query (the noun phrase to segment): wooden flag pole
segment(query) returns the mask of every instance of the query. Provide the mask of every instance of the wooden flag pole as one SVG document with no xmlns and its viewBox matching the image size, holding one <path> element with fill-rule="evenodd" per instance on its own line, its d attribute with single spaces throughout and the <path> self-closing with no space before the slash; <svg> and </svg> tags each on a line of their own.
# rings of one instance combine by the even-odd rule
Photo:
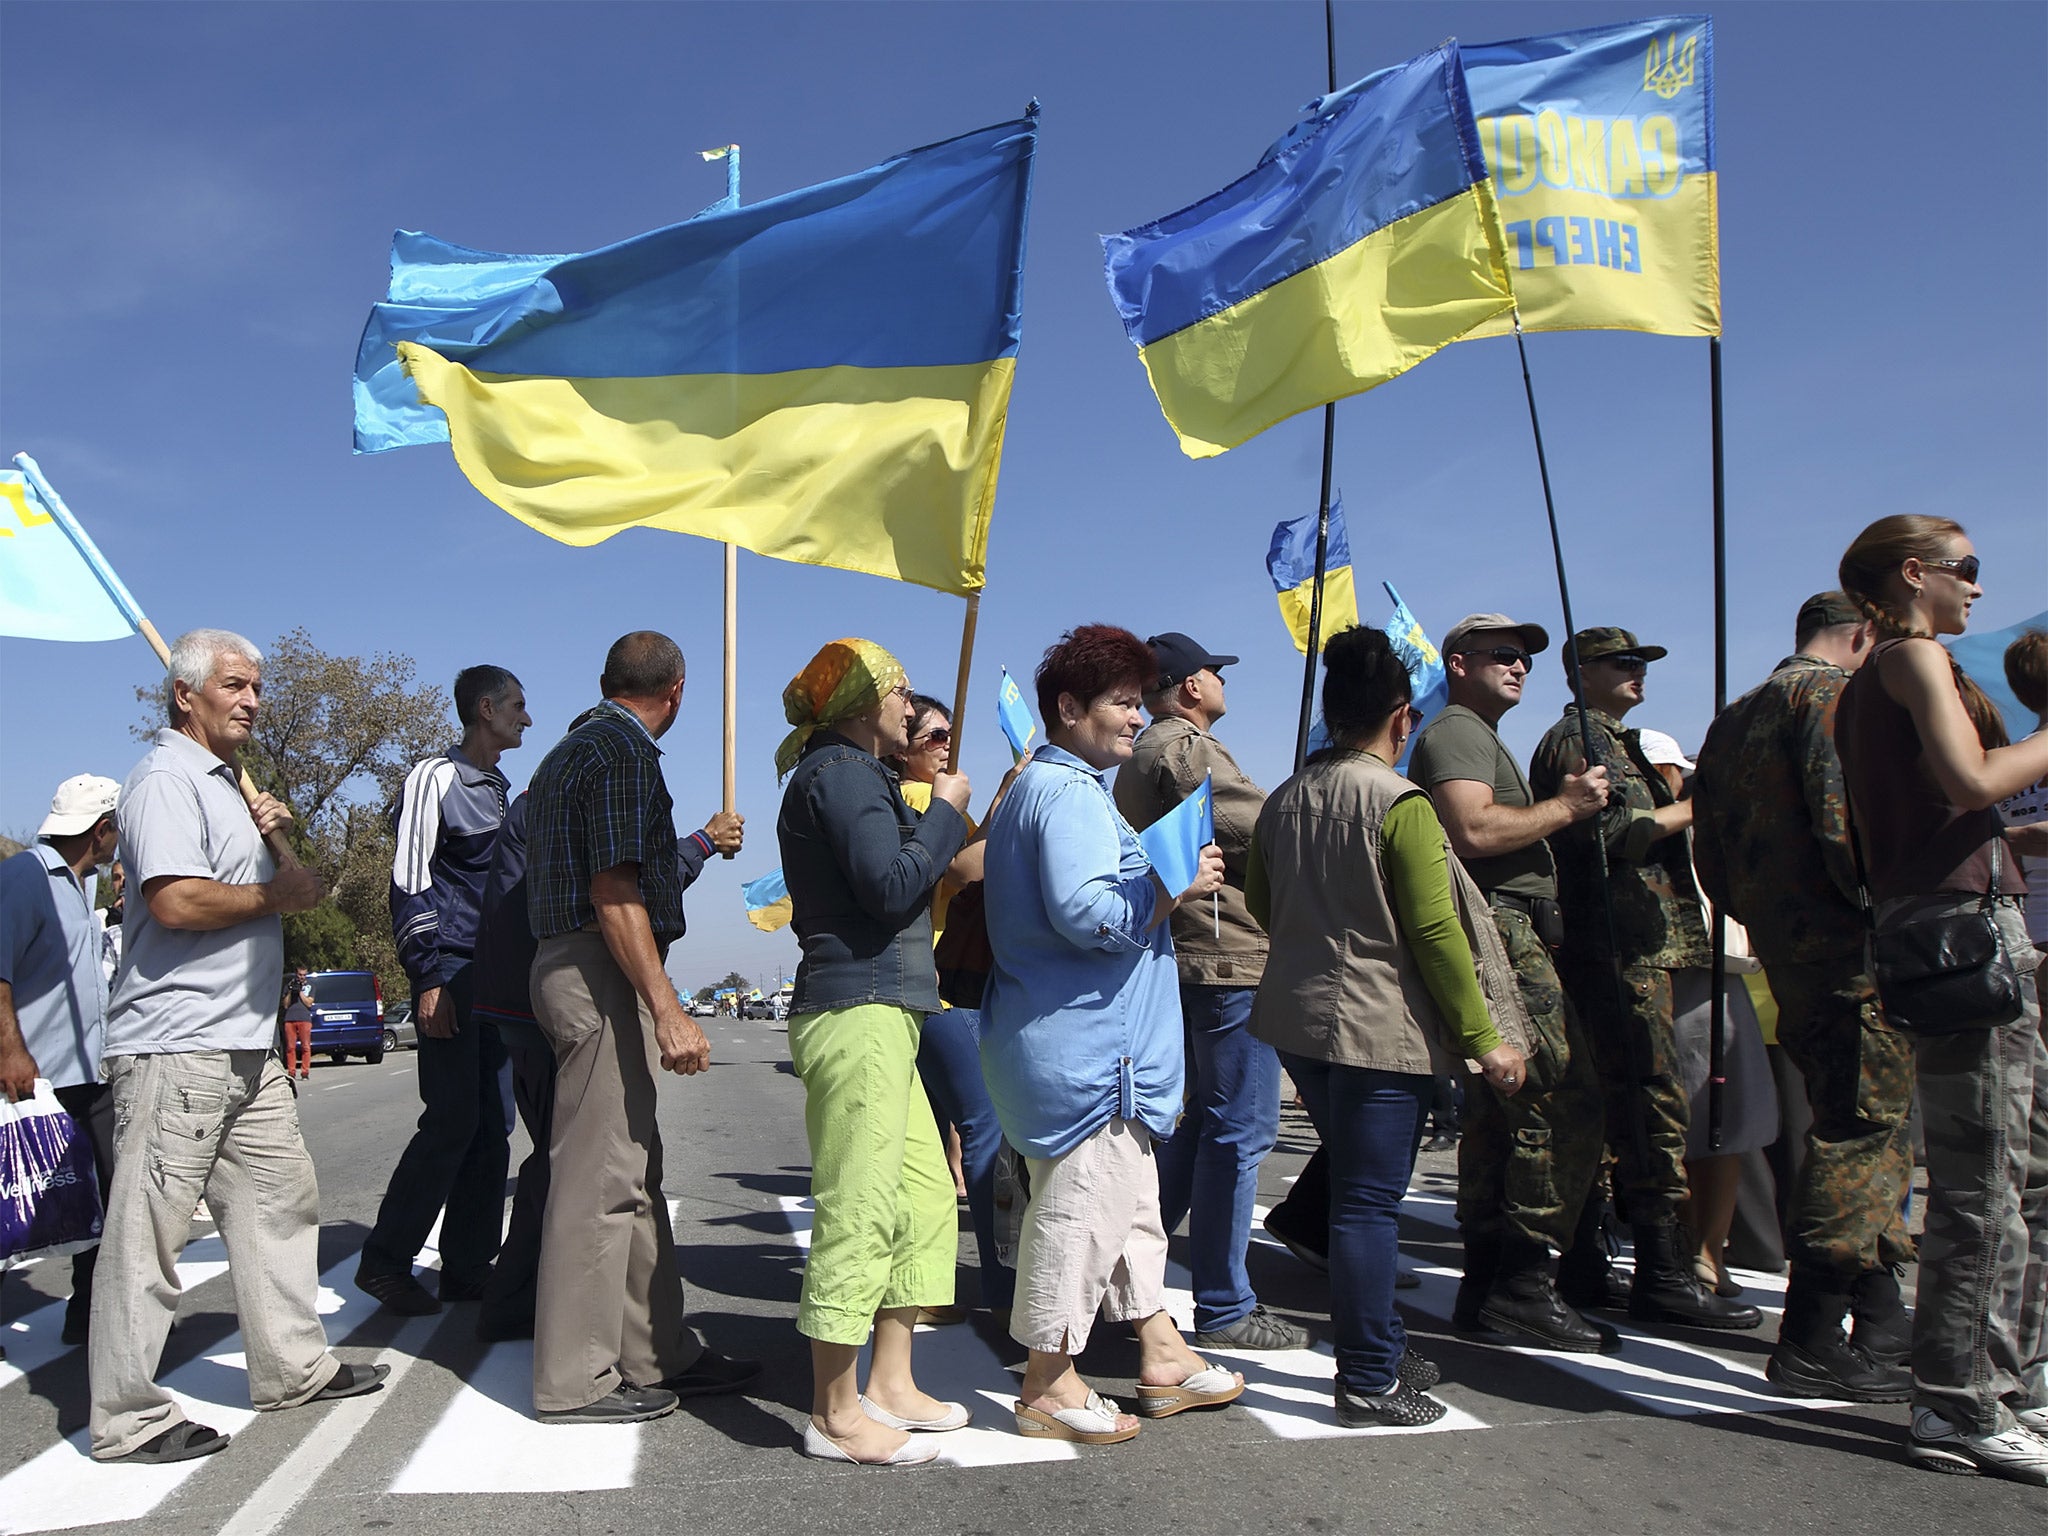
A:
<svg viewBox="0 0 2048 1536">
<path fill-rule="evenodd" d="M 280 870 L 300 868 L 301 863 L 282 830 L 275 830 L 265 836 L 265 842 Z M 170 650 L 152 622 L 145 617 L 138 617 L 138 630 L 169 672 L 171 664 Z M 260 793 L 246 769 L 237 764 L 240 788 L 246 800 L 253 806 Z"/>
<path fill-rule="evenodd" d="M 956 681 L 954 710 L 947 768 L 948 773 L 958 773 L 963 732 L 968 705 L 968 692 L 981 593 L 978 589 L 967 594 L 961 648 Z"/>
</svg>

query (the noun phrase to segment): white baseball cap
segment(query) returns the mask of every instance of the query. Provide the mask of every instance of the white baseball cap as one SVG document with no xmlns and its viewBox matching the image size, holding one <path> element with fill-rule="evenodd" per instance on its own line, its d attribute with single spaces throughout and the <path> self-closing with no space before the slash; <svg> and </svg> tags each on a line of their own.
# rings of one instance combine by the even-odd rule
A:
<svg viewBox="0 0 2048 1536">
<path fill-rule="evenodd" d="M 1652 765 L 1675 765 L 1688 773 L 1694 771 L 1695 763 L 1685 755 L 1677 740 L 1666 733 L 1648 727 L 1639 729 L 1637 733 L 1644 756 Z"/>
<path fill-rule="evenodd" d="M 86 832 L 103 817 L 115 811 L 121 786 L 113 779 L 83 773 L 63 781 L 53 797 L 50 812 L 38 828 L 38 837 L 71 836 Z"/>
</svg>

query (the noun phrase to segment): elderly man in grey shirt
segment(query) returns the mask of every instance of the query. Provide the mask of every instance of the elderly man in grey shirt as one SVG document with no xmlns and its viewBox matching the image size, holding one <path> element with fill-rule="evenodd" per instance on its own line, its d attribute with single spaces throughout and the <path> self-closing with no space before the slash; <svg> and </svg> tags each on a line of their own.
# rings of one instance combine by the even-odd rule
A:
<svg viewBox="0 0 2048 1536">
<path fill-rule="evenodd" d="M 138 894 L 125 920 L 126 951 L 109 1006 L 104 1051 L 117 1122 L 116 1172 L 94 1293 L 90 1338 L 91 1454 L 97 1459 L 160 1464 L 217 1452 L 228 1437 L 193 1421 L 153 1379 L 180 1293 L 176 1267 L 202 1196 L 218 1223 L 229 1257 L 254 1407 L 280 1409 L 375 1389 L 389 1369 L 343 1365 L 329 1352 L 317 1310 L 318 1191 L 289 1081 L 271 1050 L 283 954 L 280 913 L 310 910 L 324 897 L 319 878 L 296 865 L 278 866 L 262 839 L 290 822 L 289 810 L 269 795 L 246 804 L 237 786 L 234 756 L 248 739 L 259 708 L 261 652 L 227 630 L 195 630 L 173 646 L 167 693 L 169 721 L 122 788 L 118 818 L 120 856 Z"/>
</svg>

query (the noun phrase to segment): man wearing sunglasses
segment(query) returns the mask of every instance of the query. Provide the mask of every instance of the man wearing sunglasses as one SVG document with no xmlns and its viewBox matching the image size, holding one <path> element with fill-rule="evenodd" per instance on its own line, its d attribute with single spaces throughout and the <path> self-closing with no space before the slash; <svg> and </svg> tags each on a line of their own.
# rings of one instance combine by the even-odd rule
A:
<svg viewBox="0 0 2048 1536">
<path fill-rule="evenodd" d="M 1758 1309 L 1717 1296 L 1694 1275 L 1693 1246 L 1680 1235 L 1678 1211 L 1689 1190 L 1684 1163 L 1691 1108 L 1677 1073 L 1672 972 L 1712 964 L 1686 833 L 1693 823 L 1693 802 L 1677 798 L 1623 720 L 1644 698 L 1647 667 L 1668 653 L 1617 627 L 1580 630 L 1568 644 L 1565 664 L 1579 668 L 1594 763 L 1608 769 L 1609 798 L 1597 817 L 1565 826 L 1548 837 L 1557 868 L 1564 932 L 1558 971 L 1592 1042 L 1604 1093 L 1606 1134 L 1617 1151 L 1634 1242 L 1635 1271 L 1627 1309 L 1635 1322 L 1727 1330 L 1756 1328 L 1763 1320 Z M 1587 770 L 1579 708 L 1570 703 L 1536 748 L 1528 777 L 1539 798 L 1561 794 L 1572 776 Z M 1644 1132 L 1641 1151 L 1630 1119 L 1640 1116 Z"/>
<path fill-rule="evenodd" d="M 1216 842 L 1224 854 L 1227 881 L 1214 903 L 1196 902 L 1171 917 L 1186 1037 L 1187 1106 L 1179 1127 L 1158 1152 L 1162 1219 L 1169 1234 L 1189 1215 L 1197 1346 L 1241 1350 L 1305 1348 L 1308 1334 L 1259 1304 L 1247 1274 L 1246 1257 L 1260 1164 L 1277 1140 L 1280 1072 L 1277 1053 L 1249 1031 L 1251 1003 L 1266 965 L 1268 938 L 1244 906 L 1243 883 L 1252 832 L 1266 797 L 1212 732 L 1226 711 L 1222 671 L 1239 658 L 1214 654 L 1181 632 L 1167 632 L 1148 639 L 1159 673 L 1142 698 L 1152 721 L 1137 738 L 1132 757 L 1118 772 L 1113 795 L 1119 810 L 1135 829 L 1148 827 L 1210 780 Z"/>
<path fill-rule="evenodd" d="M 1511 1096 L 1495 1092 L 1479 1074 L 1467 1077 L 1459 1166 L 1458 1218 L 1465 1245 L 1465 1273 L 1452 1318 L 1462 1330 L 1503 1334 L 1552 1349 L 1589 1352 L 1602 1348 L 1603 1334 L 1560 1295 L 1551 1271 L 1551 1250 L 1570 1251 L 1599 1168 L 1603 1144 L 1601 1094 L 1593 1057 L 1559 982 L 1551 954 L 1562 934 L 1555 871 L 1546 836 L 1596 815 L 1608 800 L 1606 769 L 1567 775 L 1555 797 L 1540 801 L 1497 733 L 1498 721 L 1521 701 L 1525 677 L 1550 641 L 1544 628 L 1494 612 L 1469 615 L 1450 628 L 1442 647 L 1450 702 L 1417 737 L 1407 774 L 1430 794 L 1454 850 L 1485 894 L 1529 1009 L 1533 1026 L 1525 1086 Z M 1595 1200 L 1591 1249 L 1606 1266 L 1596 1231 L 1601 1203 Z"/>
</svg>

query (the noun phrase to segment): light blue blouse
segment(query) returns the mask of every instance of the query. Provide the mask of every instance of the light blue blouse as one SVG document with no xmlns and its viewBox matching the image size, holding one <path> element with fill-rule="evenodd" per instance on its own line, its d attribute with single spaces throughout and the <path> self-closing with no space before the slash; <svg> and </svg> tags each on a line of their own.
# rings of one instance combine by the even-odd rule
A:
<svg viewBox="0 0 2048 1536">
<path fill-rule="evenodd" d="M 984 901 L 994 962 L 985 995 L 980 1038 L 985 1080 L 1006 1137 L 1017 1150 L 1037 1159 L 1063 1155 L 1114 1118 L 1139 1120 L 1158 1137 L 1170 1135 L 1181 1109 L 1183 1090 L 1182 1018 L 1169 924 L 1150 927 L 1158 892 L 1136 834 L 1116 809 L 1102 774 L 1062 748 L 1041 745 L 987 824 Z"/>
</svg>

